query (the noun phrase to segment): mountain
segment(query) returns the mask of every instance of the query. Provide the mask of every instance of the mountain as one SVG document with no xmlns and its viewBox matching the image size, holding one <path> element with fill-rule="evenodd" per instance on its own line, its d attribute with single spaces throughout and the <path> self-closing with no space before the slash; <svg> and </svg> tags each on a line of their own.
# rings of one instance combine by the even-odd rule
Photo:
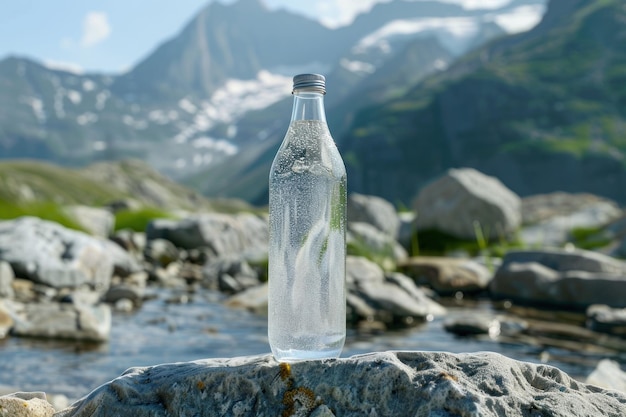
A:
<svg viewBox="0 0 626 417">
<path fill-rule="evenodd" d="M 358 112 L 348 133 L 341 139 L 352 190 L 379 195 L 397 202 L 409 203 L 421 186 L 449 167 L 470 166 L 499 178 L 508 186 L 522 195 L 554 191 L 591 192 L 626 203 L 626 47 L 626 10 L 621 0 L 552 0 L 543 21 L 531 31 L 499 39 L 458 60 L 447 70 L 426 79 L 402 96 Z"/>
<path fill-rule="evenodd" d="M 291 77 L 298 72 L 322 72 L 327 74 L 329 120 L 337 138 L 350 126 L 358 109 L 401 96 L 413 85 L 427 75 L 447 68 L 463 53 L 508 31 L 507 16 L 530 12 L 537 16 L 543 11 L 543 0 L 516 0 L 496 10 L 467 10 L 447 2 L 394 0 L 379 4 L 347 26 L 330 29 L 313 20 L 282 10 L 269 10 L 261 0 L 241 0 L 228 5 L 213 1 L 191 19 L 178 35 L 164 42 L 127 73 L 118 75 L 78 74 L 48 68 L 31 59 L 10 56 L 0 61 L 0 158 L 34 158 L 70 167 L 79 167 L 99 161 L 116 161 L 128 158 L 140 159 L 166 176 L 193 185 L 207 195 L 245 198 L 259 203 L 263 202 L 269 164 L 286 128 L 291 102 Z"/>
<path fill-rule="evenodd" d="M 427 75 L 445 69 L 466 49 L 504 34 L 504 29 L 494 23 L 494 17 L 501 14 L 516 15 L 520 9 L 537 13 L 543 12 L 543 1 L 516 1 L 495 12 L 482 10 L 467 11 L 459 6 L 434 1 L 416 2 L 399 1 L 378 4 L 369 13 L 359 16 L 351 26 L 338 29 L 336 39 L 347 38 L 351 44 L 327 74 L 327 87 L 326 105 L 329 124 L 335 138 L 340 138 L 358 109 L 401 95 L 410 87 Z M 208 195 L 243 198 L 256 204 L 265 204 L 267 199 L 267 177 L 272 160 L 287 128 L 292 99 L 288 97 L 282 101 L 263 109 L 247 113 L 237 122 L 238 132 L 231 140 L 239 146 L 240 152 L 213 164 L 206 169 L 184 179 L 185 183 Z M 444 43 L 450 44 L 456 38 L 456 48 L 447 48 Z M 461 23 L 465 30 L 459 32 L 457 27 Z"/>
<path fill-rule="evenodd" d="M 258 73 L 263 70 L 275 71 L 276 67 L 283 66 L 287 67 L 308 64 L 313 57 L 322 56 L 326 62 L 335 59 L 342 42 L 331 42 L 332 31 L 318 22 L 283 10 L 271 11 L 259 0 L 240 0 L 232 5 L 225 5 L 219 2 L 212 2 L 199 12 L 178 36 L 164 43 L 128 73 L 118 77 L 112 87 L 113 91 L 123 94 L 132 94 L 138 101 L 154 103 L 160 100 L 181 99 L 187 96 L 203 99 L 209 97 L 230 79 L 248 80 L 256 78 Z"/>
</svg>

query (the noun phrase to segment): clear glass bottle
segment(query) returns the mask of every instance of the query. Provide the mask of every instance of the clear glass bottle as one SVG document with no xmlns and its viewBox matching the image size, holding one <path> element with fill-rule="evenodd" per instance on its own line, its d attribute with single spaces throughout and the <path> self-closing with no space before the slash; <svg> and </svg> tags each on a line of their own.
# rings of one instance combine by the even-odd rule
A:
<svg viewBox="0 0 626 417">
<path fill-rule="evenodd" d="M 293 361 L 339 357 L 345 341 L 346 324 L 345 266 L 346 246 L 345 240 L 346 220 L 346 169 L 326 123 L 324 104 L 325 77 L 315 74 L 302 74 L 294 77 L 293 95 L 294 101 L 290 126 L 272 164 L 269 179 L 269 220 L 270 224 L 269 265 L 268 336 L 273 355 L 279 361 Z"/>
</svg>

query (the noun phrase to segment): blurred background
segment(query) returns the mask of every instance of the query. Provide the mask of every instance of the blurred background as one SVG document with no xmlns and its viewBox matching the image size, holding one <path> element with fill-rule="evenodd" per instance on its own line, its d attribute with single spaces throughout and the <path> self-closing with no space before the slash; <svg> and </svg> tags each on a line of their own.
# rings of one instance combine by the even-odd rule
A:
<svg viewBox="0 0 626 417">
<path fill-rule="evenodd" d="M 327 77 L 326 111 L 330 129 L 347 166 L 349 193 L 383 199 L 400 216 L 392 236 L 408 256 L 484 257 L 479 263 L 493 273 L 510 248 L 574 247 L 596 250 L 625 277 L 619 258 L 626 256 L 625 228 L 622 207 L 626 201 L 626 9 L 623 0 L 336 0 L 134 1 L 81 2 L 63 0 L 0 3 L 0 219 L 12 220 L 28 214 L 106 239 L 122 229 L 144 234 L 154 218 L 180 220 L 191 212 L 250 213 L 262 219 L 267 201 L 269 167 L 288 126 L 292 102 L 291 85 L 293 74 L 319 72 Z M 69 376 L 55 389 L 73 398 L 131 366 L 209 356 L 266 352 L 264 316 L 223 307 L 224 295 L 218 292 L 185 306 L 189 300 L 162 295 L 162 304 L 145 306 L 135 315 L 113 316 L 113 333 L 106 347 L 0 337 L 0 357 L 14 360 L 0 365 L 0 386 L 48 391 L 61 373 Z M 512 320 L 508 332 L 525 331 L 525 339 L 513 338 L 494 344 L 493 311 L 506 307 L 479 297 L 465 306 L 463 290 L 446 288 L 441 303 L 459 307 L 451 315 L 460 319 L 478 311 L 489 315 L 477 331 L 458 326 L 454 337 L 437 321 L 418 331 L 371 338 L 379 329 L 412 328 L 406 320 L 352 331 L 346 353 L 393 348 L 448 350 L 496 350 L 520 359 L 554 363 L 582 378 L 606 355 L 624 364 L 623 317 L 606 343 L 586 328 L 585 302 L 557 303 L 558 309 L 575 310 L 566 314 L 518 310 L 516 314 L 563 325 L 557 329 L 536 324 L 534 333 Z M 488 220 L 469 219 L 470 236 L 454 236 L 453 230 L 432 230 L 437 221 L 416 227 L 417 207 L 447 196 L 419 195 L 453 168 L 471 168 L 468 181 L 482 184 L 475 170 L 499 182 L 496 197 L 505 205 L 511 194 L 516 218 L 505 233 L 484 230 Z M 188 283 L 207 279 L 207 259 L 221 255 L 169 239 L 169 262 L 151 252 L 150 242 L 167 236 L 163 229 L 152 227 L 145 250 L 139 243 L 142 260 L 166 269 L 167 264 L 203 266 L 200 273 L 168 271 Z M 365 234 L 348 244 L 351 255 L 363 255 L 387 272 L 396 270 L 403 256 L 374 253 Z M 0 247 L 0 257 L 12 265 L 15 277 L 10 294 L 18 294 L 26 274 Z M 62 299 L 62 290 L 36 289 L 30 299 Z M 31 381 L 34 366 L 56 363 L 47 378 L 44 371 Z M 76 207 L 103 208 L 110 214 L 78 212 Z M 430 273 L 418 268 L 413 277 L 420 285 Z M 164 283 L 152 266 L 147 281 Z M 6 302 L 14 321 L 22 310 Z M 626 308 L 626 295 L 614 303 L 610 307 Z M 480 333 L 487 340 L 455 338 Z M 166 336 L 180 330 L 178 345 Z M 116 241 L 137 244 L 118 234 Z M 243 289 L 230 286 L 228 296 Z M 208 334 L 215 346 L 204 346 Z"/>
</svg>

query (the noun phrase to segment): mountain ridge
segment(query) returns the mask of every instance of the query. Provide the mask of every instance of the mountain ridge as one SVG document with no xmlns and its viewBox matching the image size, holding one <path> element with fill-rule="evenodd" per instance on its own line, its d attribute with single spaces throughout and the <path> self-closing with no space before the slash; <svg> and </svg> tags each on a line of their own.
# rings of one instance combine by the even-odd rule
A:
<svg viewBox="0 0 626 417">
<path fill-rule="evenodd" d="M 459 50 L 500 35 L 492 17 L 516 9 L 506 8 L 494 12 L 462 11 L 459 7 L 431 2 L 417 3 L 397 0 L 376 6 L 376 12 L 358 16 L 356 25 L 330 29 L 313 20 L 282 10 L 267 10 L 259 0 L 242 0 L 229 6 L 215 2 L 208 5 L 185 26 L 178 35 L 164 42 L 129 72 L 118 76 L 50 70 L 38 63 L 26 60 L 7 59 L 0 61 L 0 150 L 0 158 L 37 158 L 67 166 L 81 166 L 95 162 L 139 158 L 169 177 L 179 180 L 190 178 L 189 182 L 210 195 L 233 197 L 244 195 L 252 201 L 262 203 L 263 187 L 272 149 L 283 136 L 289 117 L 291 75 L 296 71 L 322 71 L 327 73 L 329 120 L 338 136 L 350 124 L 358 107 L 401 95 L 427 73 L 449 67 Z M 439 14 L 462 13 L 451 21 L 444 17 L 427 17 L 424 11 L 429 6 L 440 8 Z M 455 23 L 460 15 L 470 32 L 455 35 Z M 358 43 L 376 29 L 374 41 L 364 47 Z M 538 5 L 542 0 L 516 0 L 512 5 Z M 388 11 L 392 25 L 383 24 L 382 11 Z M 452 52 L 444 45 L 455 39 L 459 41 Z M 381 74 L 387 74 L 390 83 L 380 81 Z"/>
<path fill-rule="evenodd" d="M 561 0 L 553 0 L 543 22 L 530 32 L 497 40 L 456 62 L 448 71 L 427 79 L 399 99 L 361 112 L 344 143 L 350 161 L 348 170 L 353 190 L 381 195 L 393 200 L 401 198 L 406 205 L 421 186 L 447 168 L 469 166 L 495 176 L 521 195 L 555 190 L 592 192 L 625 202 L 624 143 L 619 133 L 624 131 L 625 119 L 618 103 L 624 102 L 624 92 L 617 81 L 624 78 L 619 62 L 625 58 L 618 41 L 625 29 L 616 22 L 625 14 L 616 1 L 593 2 L 578 0 L 575 5 Z M 384 133 L 392 131 L 393 143 Z"/>
</svg>

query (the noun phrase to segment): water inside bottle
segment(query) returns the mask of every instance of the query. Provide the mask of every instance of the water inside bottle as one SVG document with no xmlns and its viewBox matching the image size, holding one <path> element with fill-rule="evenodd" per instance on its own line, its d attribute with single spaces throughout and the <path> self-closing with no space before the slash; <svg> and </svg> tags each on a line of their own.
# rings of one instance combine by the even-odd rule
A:
<svg viewBox="0 0 626 417">
<path fill-rule="evenodd" d="M 280 360 L 300 360 L 339 356 L 344 343 L 345 335 L 345 230 L 346 181 L 345 169 L 325 123 L 320 121 L 304 120 L 293 122 L 274 162 L 270 179 L 270 199 L 269 336 L 273 354 Z"/>
</svg>

